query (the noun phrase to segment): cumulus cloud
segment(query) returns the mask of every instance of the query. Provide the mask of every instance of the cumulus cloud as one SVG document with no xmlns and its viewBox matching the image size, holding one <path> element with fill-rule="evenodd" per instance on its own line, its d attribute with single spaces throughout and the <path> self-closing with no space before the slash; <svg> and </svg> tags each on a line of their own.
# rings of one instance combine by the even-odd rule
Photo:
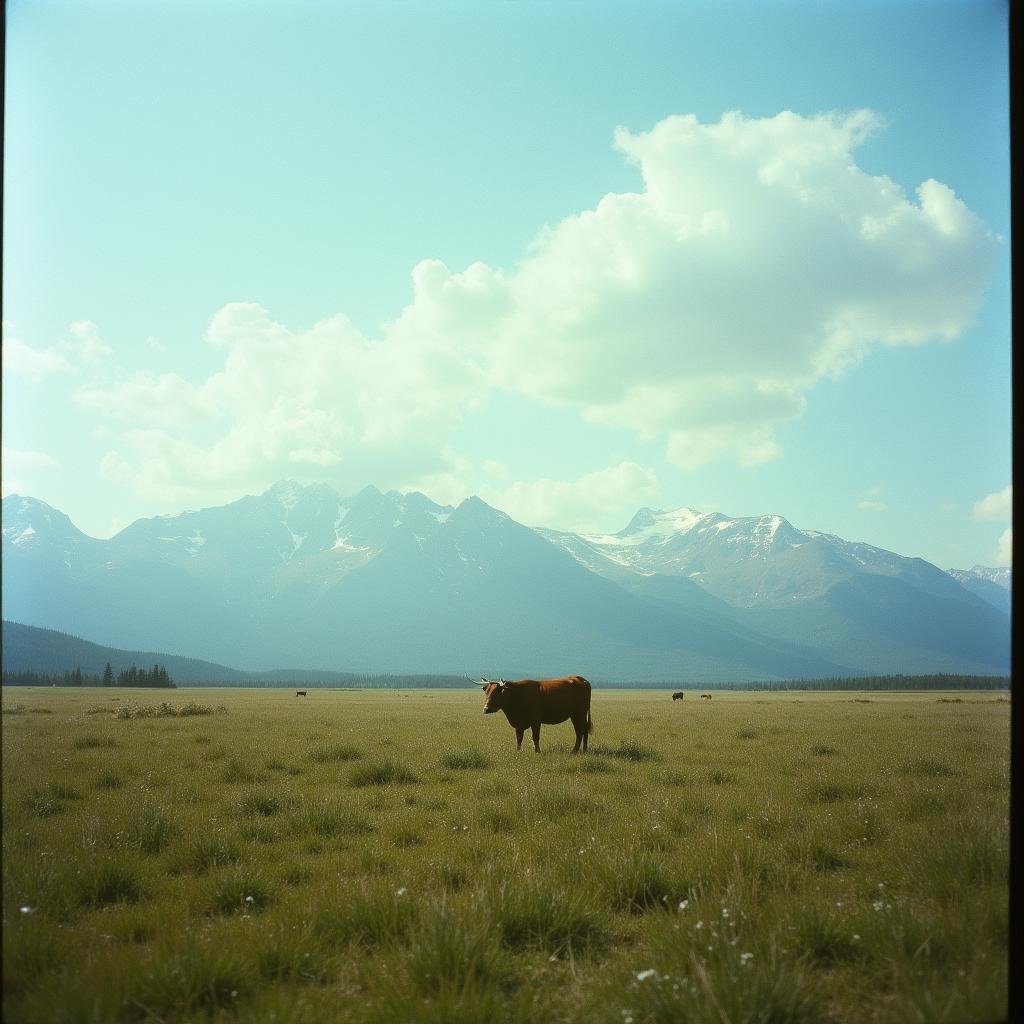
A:
<svg viewBox="0 0 1024 1024">
<path fill-rule="evenodd" d="M 75 400 L 81 407 L 110 419 L 137 424 L 160 424 L 170 427 L 185 427 L 199 418 L 208 418 L 215 414 L 214 405 L 204 391 L 174 373 L 153 374 L 149 370 L 130 374 L 123 379 L 107 385 L 93 384 L 83 387 L 76 392 Z"/>
<path fill-rule="evenodd" d="M 1012 519 L 1012 485 L 1008 485 L 1002 490 L 988 495 L 975 503 L 972 509 L 972 517 L 977 520 L 992 520 L 999 521 Z"/>
<path fill-rule="evenodd" d="M 30 475 L 40 471 L 60 469 L 60 462 L 50 454 L 38 451 L 14 449 L 3 445 L 0 451 L 0 465 L 2 465 L 3 495 L 14 493 L 27 494 L 34 490 L 26 473 Z"/>
<path fill-rule="evenodd" d="M 37 381 L 56 373 L 71 373 L 72 367 L 68 360 L 53 347 L 41 350 L 33 348 L 17 338 L 8 336 L 6 326 L 2 346 L 2 357 L 4 372 Z"/>
<path fill-rule="evenodd" d="M 100 336 L 97 325 L 91 321 L 84 320 L 74 322 L 70 325 L 69 332 L 71 337 L 62 342 L 62 347 L 70 353 L 75 360 L 83 364 L 94 364 L 99 362 L 112 354 L 113 350 Z"/>
<path fill-rule="evenodd" d="M 428 301 L 414 304 L 377 339 L 366 338 L 341 314 L 297 332 L 274 320 L 266 309 L 254 303 L 229 303 L 212 317 L 205 340 L 224 355 L 221 369 L 195 385 L 176 375 L 141 373 L 108 385 L 81 389 L 78 403 L 108 419 L 132 423 L 101 464 L 104 475 L 155 496 L 190 499 L 194 494 L 234 494 L 240 488 L 257 488 L 306 468 L 312 477 L 330 476 L 344 486 L 362 486 L 368 479 L 396 483 L 451 468 L 448 436 L 482 390 L 481 370 L 457 348 L 463 337 L 453 318 L 440 317 Z"/>
<path fill-rule="evenodd" d="M 578 405 L 589 418 L 668 438 L 668 457 L 685 467 L 730 454 L 749 464 L 779 455 L 771 433 L 778 424 L 801 415 L 806 390 L 824 375 L 839 375 L 876 344 L 902 345 L 953 339 L 967 326 L 980 303 L 997 242 L 946 185 L 926 180 L 911 200 L 894 181 L 860 171 L 852 156 L 859 142 L 881 126 L 874 114 L 863 112 L 805 118 L 789 112 L 758 120 L 731 112 L 714 124 L 701 124 L 693 115 L 669 117 L 644 134 L 618 129 L 615 145 L 641 169 L 644 192 L 606 195 L 595 209 L 570 217 L 545 234 L 509 284 L 513 306 L 500 331 L 494 361 L 496 378 L 538 397 Z"/>
<path fill-rule="evenodd" d="M 655 472 L 628 461 L 624 461 L 615 466 L 593 472 L 572 481 L 541 479 L 531 483 L 517 482 L 502 488 L 482 488 L 481 497 L 526 525 L 551 527 L 575 531 L 588 531 L 603 527 L 611 513 L 623 508 L 633 512 L 638 505 L 654 498 L 661 489 Z"/>
<path fill-rule="evenodd" d="M 454 429 L 497 388 L 576 410 L 585 419 L 664 441 L 667 459 L 685 470 L 720 458 L 751 466 L 780 457 L 777 427 L 802 415 L 808 390 L 821 378 L 840 375 L 877 345 L 914 345 L 957 338 L 979 307 L 998 241 L 946 185 L 927 179 L 910 196 L 892 179 L 863 172 L 853 158 L 858 145 L 883 126 L 873 113 L 803 115 L 787 112 L 759 120 L 734 112 L 706 125 L 692 115 L 667 117 L 645 133 L 617 129 L 614 146 L 639 169 L 641 190 L 607 195 L 595 206 L 544 230 L 512 271 L 477 262 L 456 273 L 437 260 L 423 260 L 412 269 L 412 302 L 374 338 L 365 336 L 342 314 L 300 331 L 277 322 L 256 303 L 230 303 L 213 316 L 206 339 L 224 358 L 218 373 L 193 384 L 171 374 L 142 376 L 81 393 L 83 405 L 116 418 L 118 406 L 140 410 L 105 464 L 107 473 L 142 482 L 267 483 L 304 465 L 350 481 L 436 480 L 454 488 L 459 458 L 448 446 Z M 541 481 L 509 494 L 507 502 L 571 504 L 574 485 Z M 84 321 L 73 330 L 82 354 L 104 354 L 96 327 Z"/>
<path fill-rule="evenodd" d="M 3 445 L 2 450 L 2 464 L 4 472 L 18 472 L 28 469 L 55 469 L 60 467 L 60 462 L 50 454 L 44 452 L 13 449 Z"/>
<path fill-rule="evenodd" d="M 995 564 L 998 566 L 1008 566 L 1012 565 L 1012 528 L 1007 528 L 1000 537 L 997 551 Z"/>
<path fill-rule="evenodd" d="M 37 381 L 56 373 L 69 373 L 93 367 L 112 353 L 112 348 L 101 339 L 96 325 L 90 321 L 76 321 L 69 326 L 69 337 L 63 339 L 55 345 L 42 349 L 35 348 L 15 337 L 9 335 L 10 325 L 4 322 L 3 363 L 5 371 Z"/>
</svg>

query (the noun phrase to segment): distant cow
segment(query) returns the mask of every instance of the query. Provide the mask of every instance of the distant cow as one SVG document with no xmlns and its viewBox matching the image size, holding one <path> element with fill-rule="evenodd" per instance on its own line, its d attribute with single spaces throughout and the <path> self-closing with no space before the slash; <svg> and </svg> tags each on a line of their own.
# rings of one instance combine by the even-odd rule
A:
<svg viewBox="0 0 1024 1024">
<path fill-rule="evenodd" d="M 303 697 L 307 696 L 307 690 L 297 690 L 296 692 L 296 696 L 303 696 Z"/>
<path fill-rule="evenodd" d="M 673 701 L 678 700 L 684 699 L 684 691 L 673 692 L 672 697 Z"/>
<path fill-rule="evenodd" d="M 711 700 L 712 698 L 711 694 L 707 693 L 704 693 L 700 695 L 700 699 L 705 700 Z"/>
<path fill-rule="evenodd" d="M 541 724 L 558 724 L 570 720 L 575 731 L 576 741 L 572 753 L 578 753 L 581 746 L 586 753 L 588 736 L 594 729 L 590 713 L 591 695 L 591 683 L 580 675 L 554 679 L 540 680 L 497 681 L 480 680 L 486 698 L 483 710 L 486 715 L 502 710 L 516 734 L 517 750 L 521 750 L 524 734 L 527 728 L 531 729 L 535 749 L 538 753 Z"/>
</svg>

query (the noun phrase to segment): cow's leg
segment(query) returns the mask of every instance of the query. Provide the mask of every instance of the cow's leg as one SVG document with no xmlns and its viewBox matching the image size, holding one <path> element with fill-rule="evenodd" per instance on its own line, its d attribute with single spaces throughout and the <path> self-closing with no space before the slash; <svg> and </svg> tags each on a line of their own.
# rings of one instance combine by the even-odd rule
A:
<svg viewBox="0 0 1024 1024">
<path fill-rule="evenodd" d="M 521 751 L 522 745 L 523 740 L 525 732 L 525 728 L 515 728 L 517 743 L 517 752 Z"/>
<path fill-rule="evenodd" d="M 538 723 L 531 726 L 532 736 L 535 750 L 538 754 L 540 751 L 540 747 L 539 743 L 540 731 L 541 725 Z"/>
<path fill-rule="evenodd" d="M 572 754 L 577 754 L 581 748 L 581 743 L 585 744 L 586 736 L 586 727 L 585 723 L 581 726 L 577 719 L 572 719 L 572 724 L 575 732 L 576 738 L 575 746 L 572 750 Z"/>
</svg>

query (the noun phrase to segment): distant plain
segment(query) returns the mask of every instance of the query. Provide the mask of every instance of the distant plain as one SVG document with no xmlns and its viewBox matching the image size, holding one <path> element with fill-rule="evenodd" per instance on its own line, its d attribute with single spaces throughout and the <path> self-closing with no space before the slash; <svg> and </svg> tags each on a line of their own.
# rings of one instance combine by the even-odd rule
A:
<svg viewBox="0 0 1024 1024">
<path fill-rule="evenodd" d="M 1010 707 L 1006 692 L 715 692 L 709 702 L 692 690 L 675 703 L 668 692 L 594 690 L 591 752 L 573 758 L 571 726 L 544 726 L 540 753 L 515 751 L 514 735 L 501 714 L 484 718 L 480 691 L 258 690 L 216 689 L 161 691 L 9 687 L 3 691 L 3 1017 L 13 1023 L 243 1020 L 247 1022 L 463 1021 L 673 1022 L 954 1021 L 998 1018 L 1006 1014 Z"/>
</svg>

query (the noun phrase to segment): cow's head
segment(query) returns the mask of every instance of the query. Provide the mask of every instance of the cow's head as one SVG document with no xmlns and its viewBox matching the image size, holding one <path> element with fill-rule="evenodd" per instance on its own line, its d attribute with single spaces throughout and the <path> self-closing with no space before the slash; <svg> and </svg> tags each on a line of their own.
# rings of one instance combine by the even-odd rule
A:
<svg viewBox="0 0 1024 1024">
<path fill-rule="evenodd" d="M 484 679 L 480 684 L 485 695 L 485 701 L 483 709 L 484 714 L 489 714 L 502 710 L 503 704 L 503 699 L 509 684 L 506 680 L 491 681 Z"/>
</svg>

